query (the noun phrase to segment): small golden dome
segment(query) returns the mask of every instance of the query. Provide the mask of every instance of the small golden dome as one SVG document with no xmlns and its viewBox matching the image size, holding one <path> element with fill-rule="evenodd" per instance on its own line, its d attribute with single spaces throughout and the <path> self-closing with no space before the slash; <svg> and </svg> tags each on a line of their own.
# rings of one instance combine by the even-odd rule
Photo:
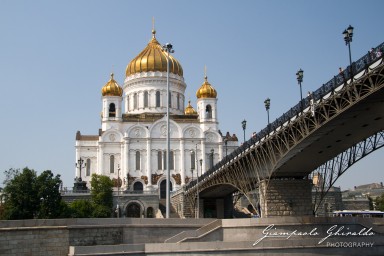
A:
<svg viewBox="0 0 384 256">
<path fill-rule="evenodd" d="M 207 80 L 207 76 L 205 76 L 205 80 L 201 87 L 197 90 L 196 94 L 197 98 L 215 98 L 217 97 L 217 93 L 216 91 Z"/>
<path fill-rule="evenodd" d="M 106 83 L 102 89 L 102 96 L 119 96 L 121 97 L 123 93 L 123 91 L 122 89 L 113 78 L 114 74 L 112 73 L 111 72 L 111 77 L 109 81 Z"/>
<path fill-rule="evenodd" d="M 197 115 L 197 113 L 191 105 L 189 100 L 188 102 L 188 105 L 185 109 L 185 115 Z"/>
<path fill-rule="evenodd" d="M 156 32 L 153 28 L 152 33 L 153 36 L 151 40 L 143 51 L 128 64 L 126 70 L 126 77 L 136 73 L 146 72 L 150 71 L 154 71 L 167 72 L 167 53 L 163 51 L 162 47 L 155 37 Z M 169 72 L 176 74 L 183 77 L 183 70 L 181 64 L 173 57 L 169 54 L 169 59 L 170 63 L 169 64 L 170 68 Z"/>
</svg>

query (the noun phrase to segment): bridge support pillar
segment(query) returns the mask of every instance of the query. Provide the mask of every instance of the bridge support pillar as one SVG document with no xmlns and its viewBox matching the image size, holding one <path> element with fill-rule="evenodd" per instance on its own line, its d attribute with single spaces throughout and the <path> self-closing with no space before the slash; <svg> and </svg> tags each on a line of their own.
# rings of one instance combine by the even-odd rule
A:
<svg viewBox="0 0 384 256">
<path fill-rule="evenodd" d="M 311 192 L 312 186 L 312 180 L 304 179 L 281 179 L 279 180 L 271 180 L 267 181 L 265 180 L 260 183 L 259 192 L 260 199 L 261 217 L 284 216 L 300 216 L 313 215 L 312 202 L 312 196 Z"/>
</svg>

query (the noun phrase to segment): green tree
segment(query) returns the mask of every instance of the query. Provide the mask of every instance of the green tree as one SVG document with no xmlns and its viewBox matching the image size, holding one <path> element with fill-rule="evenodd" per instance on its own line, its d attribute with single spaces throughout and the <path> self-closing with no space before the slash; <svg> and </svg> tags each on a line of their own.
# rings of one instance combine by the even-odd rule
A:
<svg viewBox="0 0 384 256">
<path fill-rule="evenodd" d="M 74 218 L 88 218 L 92 216 L 93 215 L 94 207 L 92 203 L 88 200 L 81 199 L 77 200 L 76 200 L 71 203 L 70 203 L 69 207 L 71 210 L 71 216 Z"/>
<path fill-rule="evenodd" d="M 54 218 L 60 216 L 61 206 L 61 202 L 62 200 L 60 192 L 60 186 L 62 182 L 59 175 L 53 176 L 53 174 L 50 170 L 46 170 L 40 174 L 37 178 L 36 183 L 36 187 L 38 191 L 38 197 L 40 200 L 40 205 L 37 217 L 40 218 Z"/>
<path fill-rule="evenodd" d="M 376 197 L 375 201 L 376 207 L 377 210 L 384 211 L 384 193 L 380 196 Z"/>
<path fill-rule="evenodd" d="M 94 206 L 93 217 L 110 217 L 112 212 L 113 202 L 113 182 L 109 177 L 102 175 L 93 174 L 91 181 L 91 192 L 92 202 Z"/>
<path fill-rule="evenodd" d="M 11 170 L 6 174 L 7 178 L 5 185 L 4 192 L 6 194 L 6 198 L 4 211 L 4 215 L 3 215 L 5 219 L 30 219 L 36 217 L 40 203 L 36 186 L 36 182 L 37 176 L 35 171 L 25 167 L 21 173 L 17 170 L 13 171 Z"/>
<path fill-rule="evenodd" d="M 4 207 L 3 218 L 8 219 L 20 219 L 43 218 L 52 218 L 59 217 L 63 208 L 62 201 L 59 189 L 61 183 L 60 174 L 54 177 L 51 171 L 45 171 L 38 177 L 35 171 L 26 167 L 22 172 L 15 169 L 11 169 L 5 172 L 7 178 L 5 182 L 4 194 L 6 194 Z"/>
</svg>

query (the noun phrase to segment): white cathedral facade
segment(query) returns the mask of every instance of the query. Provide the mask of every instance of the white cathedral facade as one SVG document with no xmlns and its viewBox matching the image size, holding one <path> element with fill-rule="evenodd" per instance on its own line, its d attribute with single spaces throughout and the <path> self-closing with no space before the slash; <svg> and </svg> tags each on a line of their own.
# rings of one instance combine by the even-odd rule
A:
<svg viewBox="0 0 384 256">
<path fill-rule="evenodd" d="M 93 173 L 109 176 L 116 184 L 120 184 L 123 190 L 154 191 L 159 191 L 159 195 L 165 194 L 166 178 L 167 120 L 166 116 L 167 94 L 167 53 L 163 51 L 162 47 L 156 38 L 156 33 L 153 29 L 152 38 L 144 50 L 127 65 L 125 82 L 122 87 L 114 80 L 113 74 L 102 89 L 101 128 L 98 135 L 82 135 L 79 130 L 76 134 L 76 163 L 81 159 L 85 163 L 83 168 L 76 168 L 76 176 L 89 184 Z M 190 102 L 186 103 L 184 94 L 187 86 L 184 81 L 182 65 L 170 54 L 169 57 L 170 143 L 169 166 L 171 177 L 171 190 L 176 190 L 196 177 L 196 170 L 201 175 L 224 157 L 227 152 L 232 152 L 238 145 L 238 141 L 235 135 L 222 135 L 219 129 L 217 102 L 217 92 L 208 81 L 206 75 L 203 83 L 196 93 L 197 101 L 196 110 L 191 106 Z"/>
</svg>

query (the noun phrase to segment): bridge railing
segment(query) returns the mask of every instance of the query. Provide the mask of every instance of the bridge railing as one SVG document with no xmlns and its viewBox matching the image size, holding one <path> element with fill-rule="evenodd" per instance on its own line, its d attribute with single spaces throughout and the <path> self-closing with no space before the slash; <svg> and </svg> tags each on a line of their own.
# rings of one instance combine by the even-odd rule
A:
<svg viewBox="0 0 384 256">
<path fill-rule="evenodd" d="M 384 57 L 384 42 L 372 49 L 365 55 L 334 77 L 315 91 L 309 96 L 300 101 L 294 106 L 273 122 L 263 129 L 250 139 L 237 148 L 202 175 L 198 179 L 200 181 L 215 172 L 231 160 L 258 142 L 263 138 L 267 136 L 270 132 L 274 131 L 285 123 L 290 121 L 294 117 L 300 114 L 304 110 L 310 106 L 311 96 L 315 102 L 319 100 L 347 81 L 351 79 L 357 74 L 366 69 L 372 64 L 378 60 Z M 196 185 L 197 180 L 193 180 L 186 187 L 186 191 Z M 380 51 L 382 56 L 375 54 Z"/>
</svg>

